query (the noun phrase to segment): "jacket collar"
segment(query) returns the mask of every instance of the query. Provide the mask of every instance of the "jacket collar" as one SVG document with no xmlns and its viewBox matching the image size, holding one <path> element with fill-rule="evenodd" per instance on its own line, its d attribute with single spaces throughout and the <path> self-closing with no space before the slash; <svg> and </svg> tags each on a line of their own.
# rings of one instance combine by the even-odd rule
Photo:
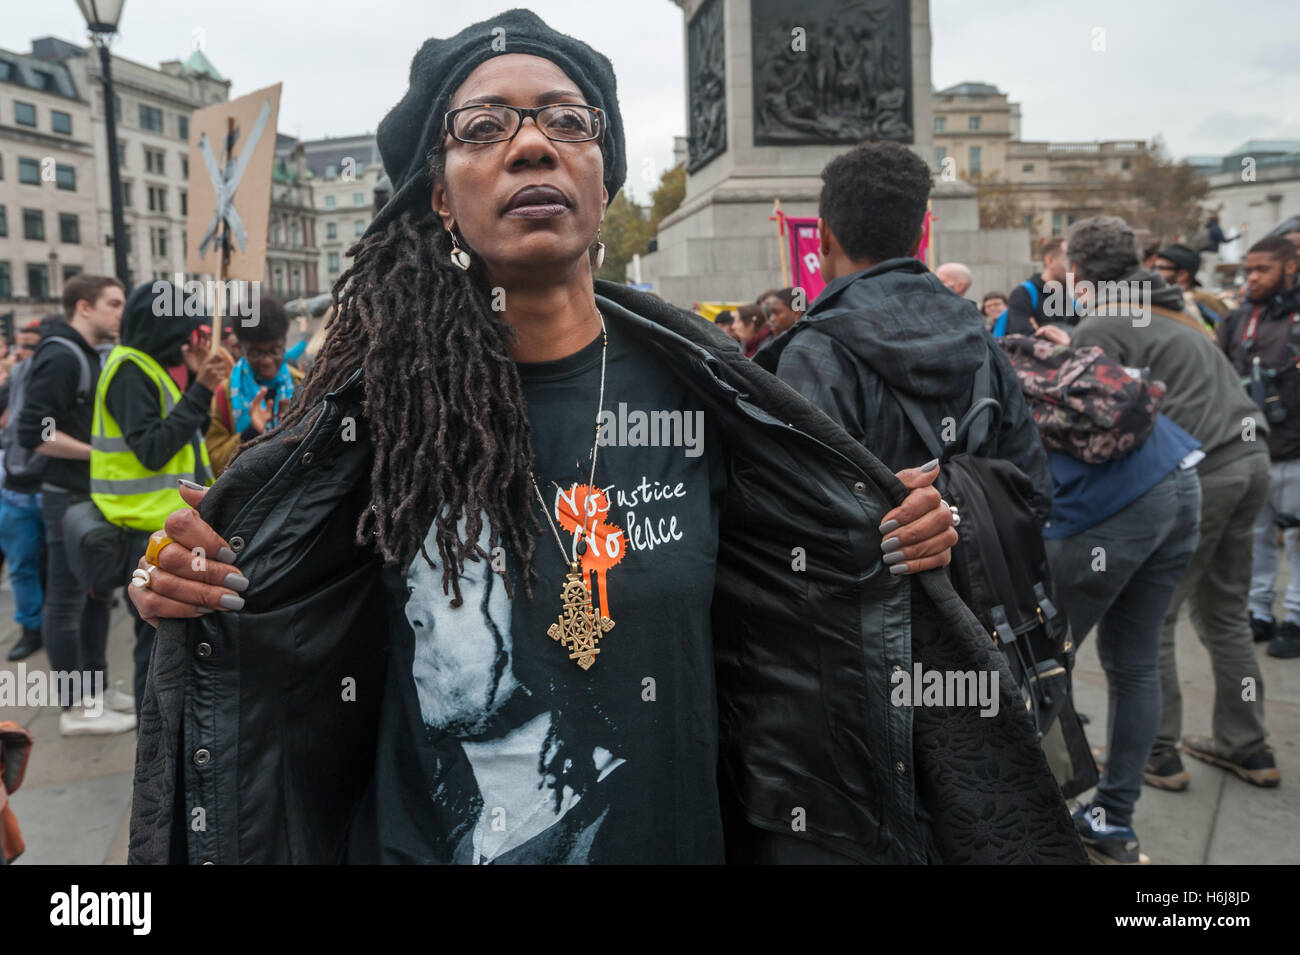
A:
<svg viewBox="0 0 1300 955">
<path fill-rule="evenodd" d="M 808 311 L 808 315 L 819 314 L 834 307 L 835 301 L 844 289 L 861 279 L 867 279 L 898 271 L 914 274 L 921 274 L 930 271 L 920 259 L 909 257 L 887 259 L 870 268 L 837 277 L 826 285 Z"/>
</svg>

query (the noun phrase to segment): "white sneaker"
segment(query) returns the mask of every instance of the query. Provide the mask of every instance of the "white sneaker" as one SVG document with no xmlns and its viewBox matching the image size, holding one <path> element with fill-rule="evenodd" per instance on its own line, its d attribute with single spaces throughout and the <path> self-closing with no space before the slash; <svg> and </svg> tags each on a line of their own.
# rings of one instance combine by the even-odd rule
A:
<svg viewBox="0 0 1300 955">
<path fill-rule="evenodd" d="M 133 695 L 117 688 L 121 681 L 119 681 L 105 691 L 104 698 L 105 706 L 111 710 L 135 714 L 135 699 Z"/>
<path fill-rule="evenodd" d="M 135 729 L 136 719 L 133 713 L 122 713 L 106 708 L 93 717 L 85 707 L 73 707 L 61 713 L 59 726 L 61 735 L 66 736 L 93 735 L 109 735 L 122 733 Z"/>
</svg>

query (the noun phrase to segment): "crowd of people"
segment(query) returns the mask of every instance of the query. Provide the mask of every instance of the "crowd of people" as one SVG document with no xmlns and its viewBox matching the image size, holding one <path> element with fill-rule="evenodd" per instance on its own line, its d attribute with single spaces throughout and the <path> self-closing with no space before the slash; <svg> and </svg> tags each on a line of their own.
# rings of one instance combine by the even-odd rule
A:
<svg viewBox="0 0 1300 955">
<path fill-rule="evenodd" d="M 7 564 L 20 636 L 6 657 L 20 662 L 44 647 L 54 672 L 104 675 L 102 694 L 73 699 L 71 682 L 62 685 L 60 732 L 65 735 L 118 734 L 136 727 L 155 631 L 126 603 L 135 620 L 133 679 L 108 681 L 106 650 L 111 606 L 121 602 L 112 591 L 128 580 L 95 580 L 93 572 L 102 554 L 86 543 L 81 531 L 89 525 L 68 516 L 80 513 L 119 528 L 123 548 L 143 550 L 149 536 L 182 501 L 177 481 L 206 485 L 222 472 L 238 445 L 274 427 L 303 375 L 293 363 L 305 360 L 307 324 L 300 323 L 300 341 L 286 350 L 290 324 L 283 305 L 269 296 L 260 297 L 256 323 L 235 319 L 224 327 L 224 346 L 212 351 L 210 318 L 174 316 L 168 306 L 178 298 L 169 282 L 152 282 L 129 292 L 116 278 L 81 274 L 69 280 L 62 293 L 63 311 L 17 329 L 14 356 L 0 382 L 0 416 L 5 472 L 0 501 L 0 546 Z"/>
<path fill-rule="evenodd" d="M 1257 638 L 1279 659 L 1300 656 L 1300 580 L 1294 577 L 1274 622 L 1277 532 L 1300 560 L 1300 309 L 1295 248 L 1285 239 L 1259 241 L 1246 256 L 1246 302 L 1233 310 L 1200 294 L 1187 246 L 1145 243 L 1116 217 L 1086 219 L 1043 248 L 1043 269 L 1008 294 L 967 301 L 973 276 L 956 262 L 932 273 L 917 256 L 933 177 L 925 162 L 900 143 L 866 142 L 833 159 L 822 172 L 817 253 L 826 288 L 809 304 L 800 288 L 773 289 L 711 323 L 630 287 L 594 279 L 602 216 L 627 177 L 626 141 L 610 60 L 519 9 L 421 46 L 405 93 L 376 134 L 392 191 L 335 287 L 333 318 L 305 377 L 293 367 L 284 308 L 263 297 L 257 324 L 234 323 L 216 351 L 205 318 L 162 317 L 174 289 L 79 275 L 63 289 L 64 314 L 21 331 L 22 361 L 10 371 L 0 534 L 15 590 L 21 656 L 44 644 L 55 670 L 102 670 L 111 591 L 125 582 L 136 626 L 134 695 L 113 687 L 101 706 L 64 699 L 63 733 L 139 732 L 129 848 L 132 863 L 526 862 L 1143 863 L 1132 816 L 1144 784 L 1185 791 L 1184 754 L 1267 788 L 1281 781 L 1265 725 Z M 1183 738 L 1173 631 L 1184 602 L 1214 665 L 1213 736 Z M 1073 649 L 1094 631 L 1109 690 L 1102 764 L 1067 731 Z M 967 573 L 984 558 L 1024 567 L 1040 557 L 1050 572 L 1029 584 L 1029 623 L 1017 630 Z M 898 677 L 929 669 L 944 682 L 993 674 L 991 698 L 897 698 Z M 84 553 L 94 519 L 121 530 L 129 561 L 102 585 Z M 950 505 L 960 473 L 998 474 L 1008 512 Z M 1008 661 L 1050 624 L 1059 658 Z M 998 536 L 1002 519 L 1029 526 L 1027 539 Z M 483 41 L 504 30 L 510 50 Z"/>
</svg>

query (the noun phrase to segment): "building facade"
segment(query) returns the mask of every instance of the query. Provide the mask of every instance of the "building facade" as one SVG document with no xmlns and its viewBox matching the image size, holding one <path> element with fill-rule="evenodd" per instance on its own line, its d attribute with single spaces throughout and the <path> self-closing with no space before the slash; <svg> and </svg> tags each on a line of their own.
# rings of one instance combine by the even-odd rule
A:
<svg viewBox="0 0 1300 955">
<path fill-rule="evenodd" d="M 319 275 L 320 250 L 317 245 L 317 218 L 313 198 L 313 185 L 302 144 L 283 134 L 277 134 L 277 148 L 272 174 L 266 273 L 264 277 L 265 290 L 282 301 L 313 296 L 321 291 Z"/>
<path fill-rule="evenodd" d="M 1021 107 L 993 85 L 968 81 L 934 93 L 934 158 L 941 175 L 971 182 L 986 189 L 1005 189 L 1020 208 L 1022 220 L 1035 238 L 1062 235 L 1074 222 L 1102 211 L 1103 200 L 1094 190 L 1107 180 L 1122 179 L 1131 172 L 1135 160 L 1146 152 L 1147 144 L 1140 140 L 1088 142 L 1021 141 Z"/>
<path fill-rule="evenodd" d="M 63 282 L 79 273 L 100 270 L 100 232 L 95 203 L 95 161 L 89 96 L 94 94 L 61 63 L 46 61 L 32 55 L 0 50 L 0 316 L 8 316 L 14 327 L 57 310 Z"/>
<path fill-rule="evenodd" d="M 384 173 L 375 137 L 366 133 L 360 136 L 337 137 L 302 142 L 306 166 L 311 178 L 319 251 L 318 273 L 321 281 L 321 291 L 328 291 L 353 260 L 346 253 L 364 233 L 375 213 L 374 188 Z"/>
</svg>

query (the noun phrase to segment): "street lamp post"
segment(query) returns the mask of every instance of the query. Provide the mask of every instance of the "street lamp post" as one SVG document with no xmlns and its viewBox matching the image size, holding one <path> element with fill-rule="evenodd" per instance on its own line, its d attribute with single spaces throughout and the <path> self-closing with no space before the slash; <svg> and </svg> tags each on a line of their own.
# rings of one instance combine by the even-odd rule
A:
<svg viewBox="0 0 1300 955">
<path fill-rule="evenodd" d="M 124 0 L 76 0 L 100 55 L 106 128 L 108 141 L 109 185 L 116 276 L 124 285 L 128 284 L 128 267 L 121 190 L 120 172 L 109 46 L 109 38 L 117 32 Z"/>
</svg>

